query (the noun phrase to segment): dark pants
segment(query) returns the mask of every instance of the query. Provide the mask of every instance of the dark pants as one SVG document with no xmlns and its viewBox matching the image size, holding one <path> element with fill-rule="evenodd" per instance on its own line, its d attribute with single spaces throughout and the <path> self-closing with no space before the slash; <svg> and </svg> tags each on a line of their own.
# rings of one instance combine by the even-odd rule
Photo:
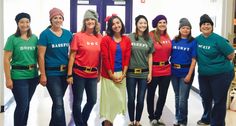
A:
<svg viewBox="0 0 236 126">
<path fill-rule="evenodd" d="M 64 76 L 48 76 L 47 79 L 47 84 L 46 86 L 51 97 L 53 103 L 52 108 L 51 115 L 50 126 L 66 126 L 65 114 L 64 107 L 64 103 L 63 99 L 66 89 L 68 85 L 66 81 L 66 77 Z"/>
<path fill-rule="evenodd" d="M 73 96 L 73 115 L 76 126 L 87 126 L 87 122 L 89 118 L 89 117 L 94 105 L 96 104 L 97 96 L 97 78 L 84 78 L 73 74 L 74 82 L 72 86 Z M 85 89 L 87 97 L 87 101 L 81 113 L 81 105 L 83 97 L 83 93 Z"/>
<path fill-rule="evenodd" d="M 147 79 L 137 78 L 127 78 L 127 79 L 126 83 L 127 81 L 126 87 L 127 85 L 128 101 L 128 111 L 131 123 L 132 122 L 134 121 L 135 105 L 135 100 L 136 88 L 136 84 L 138 87 L 137 93 L 137 97 L 136 114 L 136 121 L 140 121 L 143 110 L 145 94 L 146 92 L 147 83 Z"/>
<path fill-rule="evenodd" d="M 211 125 L 212 126 L 225 126 L 226 105 L 226 103 L 228 90 L 232 80 L 234 77 L 234 71 L 229 71 L 231 72 L 227 72 L 215 75 L 207 76 L 205 76 L 199 75 L 199 82 L 200 94 L 202 98 L 202 103 L 204 110 L 204 112 L 201 119 L 204 122 L 210 123 Z"/>
<path fill-rule="evenodd" d="M 14 126 L 26 126 L 27 124 L 28 114 L 29 112 L 30 102 L 33 95 L 39 82 L 39 78 L 37 77 L 35 78 L 29 79 L 25 79 L 13 80 L 13 87 L 12 92 L 14 96 L 16 102 L 16 106 L 14 114 Z"/>
<path fill-rule="evenodd" d="M 170 76 L 161 76 L 159 77 L 154 77 L 153 76 L 152 81 L 149 85 L 148 83 L 147 100 L 147 107 L 150 121 L 151 120 L 155 119 L 159 120 L 162 114 L 163 108 L 165 104 L 166 100 L 166 98 L 170 82 Z M 155 112 L 154 111 L 154 102 L 155 92 L 158 84 L 159 86 L 158 94 L 158 98 L 157 100 Z"/>
</svg>

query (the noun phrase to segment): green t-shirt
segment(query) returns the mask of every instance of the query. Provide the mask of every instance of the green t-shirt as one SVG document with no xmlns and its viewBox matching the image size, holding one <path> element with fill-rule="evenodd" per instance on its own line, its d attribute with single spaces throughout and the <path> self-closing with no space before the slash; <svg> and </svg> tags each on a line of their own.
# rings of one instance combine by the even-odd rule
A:
<svg viewBox="0 0 236 126">
<path fill-rule="evenodd" d="M 198 47 L 197 48 L 197 55 L 198 69 L 199 75 L 213 75 L 222 73 L 227 72 L 231 70 L 233 70 L 233 65 L 230 60 L 228 60 L 227 56 L 233 52 L 234 52 L 234 49 L 226 39 L 214 33 L 211 34 L 211 35 L 206 38 L 202 35 L 200 35 L 197 37 L 196 38 Z"/>
<path fill-rule="evenodd" d="M 10 61 L 11 66 L 26 66 L 34 64 L 36 65 L 37 63 L 37 45 L 38 38 L 34 35 L 33 35 L 28 39 L 30 40 L 25 40 L 20 37 L 16 37 L 15 35 L 10 35 L 12 36 L 8 37 L 6 44 L 4 48 L 5 51 L 10 51 L 12 52 L 12 56 L 11 63 Z M 26 70 L 21 70 L 11 69 L 11 78 L 14 79 L 29 79 L 38 76 L 38 69 Z"/>
<path fill-rule="evenodd" d="M 144 69 L 148 69 L 148 55 L 153 53 L 154 51 L 154 46 L 152 40 L 150 39 L 147 41 L 142 38 L 144 37 L 139 37 L 138 40 L 139 41 L 135 40 L 135 36 L 132 32 L 129 36 L 130 40 L 131 38 L 132 48 L 131 53 L 131 57 L 128 70 L 129 69 L 139 68 Z M 132 72 L 128 72 L 127 75 L 127 77 L 142 78 L 147 78 L 147 76 L 149 72 L 143 72 L 140 74 L 135 74 Z"/>
</svg>

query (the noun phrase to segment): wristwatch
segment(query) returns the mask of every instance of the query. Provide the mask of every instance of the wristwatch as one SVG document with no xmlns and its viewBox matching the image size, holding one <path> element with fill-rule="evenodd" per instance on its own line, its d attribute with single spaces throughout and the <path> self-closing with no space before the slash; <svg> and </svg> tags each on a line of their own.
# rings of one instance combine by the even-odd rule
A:
<svg viewBox="0 0 236 126">
<path fill-rule="evenodd" d="M 73 77 L 73 75 L 67 75 L 66 77 L 67 79 Z"/>
</svg>

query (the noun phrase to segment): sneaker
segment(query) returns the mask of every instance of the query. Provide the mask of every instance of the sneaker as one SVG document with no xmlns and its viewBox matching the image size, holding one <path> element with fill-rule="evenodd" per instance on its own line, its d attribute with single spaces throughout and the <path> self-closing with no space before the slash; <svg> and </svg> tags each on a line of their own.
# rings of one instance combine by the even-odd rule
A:
<svg viewBox="0 0 236 126">
<path fill-rule="evenodd" d="M 164 123 L 159 120 L 157 122 L 157 126 L 166 126 L 165 123 Z"/>
<path fill-rule="evenodd" d="M 196 123 L 199 125 L 209 125 L 211 123 L 204 122 L 201 120 L 200 120 Z"/>
<path fill-rule="evenodd" d="M 156 119 L 152 119 L 154 120 L 150 121 L 150 125 L 153 126 L 158 126 L 157 121 Z"/>
</svg>

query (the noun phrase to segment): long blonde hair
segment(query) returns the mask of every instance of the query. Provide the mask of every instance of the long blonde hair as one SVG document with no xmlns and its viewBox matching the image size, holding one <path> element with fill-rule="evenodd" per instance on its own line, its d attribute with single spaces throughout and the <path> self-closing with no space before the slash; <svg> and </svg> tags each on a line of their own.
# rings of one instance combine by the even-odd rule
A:
<svg viewBox="0 0 236 126">
<path fill-rule="evenodd" d="M 100 26 L 98 22 L 98 21 L 95 20 L 95 26 L 93 32 L 93 33 L 96 37 L 100 32 Z M 81 29 L 81 32 L 85 32 L 86 30 L 86 24 L 85 23 L 86 19 L 83 20 L 83 25 Z"/>
</svg>

